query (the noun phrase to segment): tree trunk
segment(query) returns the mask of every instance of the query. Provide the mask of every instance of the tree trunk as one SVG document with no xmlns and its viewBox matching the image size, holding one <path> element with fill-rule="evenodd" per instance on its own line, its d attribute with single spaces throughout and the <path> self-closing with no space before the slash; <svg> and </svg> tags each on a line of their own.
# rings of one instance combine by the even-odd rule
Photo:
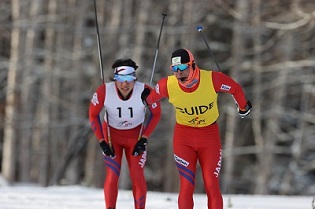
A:
<svg viewBox="0 0 315 209">
<path fill-rule="evenodd" d="M 101 150 L 97 140 L 93 134 L 91 137 L 88 137 L 86 161 L 85 164 L 85 177 L 84 181 L 87 185 L 92 186 L 99 187 L 97 188 L 102 188 L 104 184 L 105 168 L 105 164 Z"/>
<path fill-rule="evenodd" d="M 142 12 L 137 14 L 136 18 L 132 19 L 132 14 L 128 17 L 129 21 L 124 21 L 125 22 L 131 26 L 131 29 L 135 27 L 135 31 L 133 32 L 135 39 L 135 43 L 133 47 L 131 48 L 129 53 L 133 56 L 132 57 L 139 67 L 139 72 L 145 75 L 144 78 L 150 78 L 151 72 L 153 71 L 149 70 L 145 70 L 143 62 L 143 57 L 145 57 L 147 53 L 147 49 L 145 47 L 146 36 L 147 32 L 146 28 L 147 22 L 150 16 L 150 7 L 151 1 L 141 1 L 140 6 L 141 6 L 141 10 Z M 129 42 L 131 41 L 127 39 L 128 36 L 131 38 L 133 37 L 129 35 L 128 34 L 126 38 Z M 148 79 L 141 81 L 143 82 L 147 82 Z M 129 20 L 135 20 L 132 22 Z M 134 22 L 138 22 L 135 25 Z M 127 42 L 126 45 L 128 46 Z M 153 61 L 153 56 L 152 59 Z"/>
<path fill-rule="evenodd" d="M 21 32 L 20 28 L 17 23 L 20 19 L 20 0 L 12 0 L 12 25 L 13 25 L 11 37 L 11 48 L 9 66 L 8 72 L 7 87 L 6 95 L 5 118 L 3 147 L 2 170 L 3 177 L 10 182 L 12 182 L 16 180 L 17 145 L 17 132 L 16 127 L 17 127 L 18 99 L 18 93 L 17 91 L 20 72 L 20 66 L 19 62 L 21 49 L 21 44 L 20 40 Z"/>
<path fill-rule="evenodd" d="M 67 36 L 68 40 L 68 44 L 64 46 L 68 49 L 71 59 L 69 64 L 71 67 L 69 71 L 71 74 L 71 79 L 68 83 L 69 87 L 69 91 L 68 95 L 70 99 L 74 103 L 69 113 L 69 124 L 73 124 L 72 126 L 67 128 L 70 130 L 69 139 L 69 144 L 77 148 L 78 143 L 74 143 L 78 140 L 80 130 L 83 127 L 77 123 L 82 116 L 79 108 L 81 95 L 80 94 L 83 90 L 80 82 L 82 69 L 80 62 L 81 55 L 83 54 L 83 49 L 82 42 L 83 44 L 82 36 L 84 20 L 86 16 L 84 15 L 87 7 L 87 1 L 81 1 L 69 0 L 68 7 L 73 8 L 77 11 L 77 15 L 71 15 L 67 16 L 69 24 L 73 23 L 75 33 Z M 81 172 L 80 157 L 73 157 L 70 162 L 66 174 L 67 183 L 72 184 L 78 184 L 80 181 Z"/>
<path fill-rule="evenodd" d="M 243 15 L 239 19 L 234 22 L 233 27 L 232 52 L 233 62 L 231 71 L 230 75 L 234 80 L 238 81 L 238 72 L 240 69 L 244 54 L 244 32 L 243 28 L 245 27 L 245 23 L 247 20 L 248 4 L 250 3 L 246 0 L 238 0 L 236 3 L 236 11 Z M 226 119 L 226 134 L 223 147 L 228 152 L 232 150 L 236 145 L 235 139 L 237 135 L 236 128 L 238 123 L 239 117 L 236 117 L 237 115 L 235 104 L 233 104 L 228 106 L 228 109 Z M 233 185 L 235 178 L 233 178 L 234 169 L 235 161 L 235 157 L 227 153 L 222 153 L 226 156 L 223 160 L 223 182 L 222 191 L 225 193 L 231 193 L 235 192 Z"/>
<path fill-rule="evenodd" d="M 162 176 L 163 187 L 163 191 L 172 192 L 178 192 L 179 188 L 179 173 L 178 173 L 174 159 L 173 144 L 173 134 L 175 122 L 175 117 L 170 117 L 170 115 L 175 115 L 174 107 L 167 102 L 167 104 L 162 106 L 165 113 L 163 117 L 164 118 L 168 118 L 168 124 L 167 122 L 169 128 L 166 129 L 164 137 L 167 136 L 165 140 L 166 140 L 166 145 L 167 147 L 165 156 L 163 157 L 163 161 L 162 161 L 165 166 L 165 171 Z M 162 135 L 161 138 L 163 137 Z"/>
<path fill-rule="evenodd" d="M 51 169 L 50 164 L 51 154 L 50 150 L 51 142 L 50 144 L 51 136 L 51 129 L 50 125 L 51 117 L 51 102 L 52 100 L 51 95 L 53 95 L 52 90 L 53 68 L 54 61 L 55 35 L 54 24 L 56 23 L 57 13 L 56 15 L 57 4 L 57 0 L 49 0 L 48 5 L 48 21 L 45 33 L 45 44 L 46 52 L 44 59 L 44 71 L 42 83 L 41 82 L 42 87 L 40 104 L 39 115 L 40 126 L 40 130 L 37 141 L 38 139 L 40 142 L 40 148 L 41 152 L 40 155 L 39 178 L 39 183 L 43 186 L 47 186 L 49 182 L 50 175 Z"/>
<path fill-rule="evenodd" d="M 36 96 L 37 90 L 35 84 L 38 78 L 36 74 L 36 63 L 34 63 L 34 56 L 35 58 L 34 49 L 36 46 L 35 41 L 38 37 L 36 29 L 37 24 L 36 21 L 39 14 L 42 8 L 41 1 L 37 0 L 35 1 L 31 1 L 30 6 L 30 12 L 28 16 L 31 27 L 28 27 L 26 32 L 25 51 L 25 66 L 22 72 L 23 76 L 22 77 L 23 81 L 21 82 L 23 86 L 22 90 L 21 99 L 22 110 L 21 114 L 22 118 L 21 132 L 23 137 L 21 141 L 19 149 L 20 157 L 19 163 L 20 177 L 21 182 L 31 182 L 31 161 L 32 149 L 31 144 L 34 125 L 34 116 L 36 104 Z M 23 7 L 23 10 L 28 11 L 27 8 Z"/>
<path fill-rule="evenodd" d="M 256 192 L 263 193 L 263 188 L 265 181 L 265 175 L 261 172 L 263 172 L 264 156 L 261 152 L 263 150 L 264 142 L 261 123 L 262 119 L 261 115 L 262 93 L 262 86 L 261 75 L 262 71 L 261 64 L 262 66 L 261 57 L 261 48 L 262 50 L 261 41 L 261 35 L 259 31 L 254 34 L 254 54 L 255 54 L 253 63 L 254 75 L 255 82 L 254 83 L 254 93 L 253 100 L 254 106 L 257 111 L 253 116 L 253 126 L 254 138 L 256 149 L 256 156 L 258 160 L 258 163 L 256 167 L 257 178 L 255 188 Z M 254 19 L 253 17 L 252 23 L 255 28 L 259 28 L 261 26 L 260 13 L 260 6 L 261 0 L 255 0 L 253 3 L 253 14 L 255 14 Z"/>
</svg>

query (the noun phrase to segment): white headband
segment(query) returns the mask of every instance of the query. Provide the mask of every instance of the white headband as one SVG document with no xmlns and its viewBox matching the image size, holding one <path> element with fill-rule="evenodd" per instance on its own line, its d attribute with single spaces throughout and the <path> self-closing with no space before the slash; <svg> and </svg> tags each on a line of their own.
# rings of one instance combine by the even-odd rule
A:
<svg viewBox="0 0 315 209">
<path fill-rule="evenodd" d="M 133 67 L 127 66 L 120 66 L 116 68 L 115 69 L 114 73 L 116 74 L 123 75 L 128 75 L 134 73 L 135 73 L 135 69 Z"/>
</svg>

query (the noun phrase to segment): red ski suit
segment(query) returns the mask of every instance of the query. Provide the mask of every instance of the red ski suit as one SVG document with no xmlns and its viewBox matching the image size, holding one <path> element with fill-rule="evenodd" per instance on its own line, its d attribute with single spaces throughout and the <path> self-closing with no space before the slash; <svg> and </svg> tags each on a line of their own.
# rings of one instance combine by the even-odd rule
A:
<svg viewBox="0 0 315 209">
<path fill-rule="evenodd" d="M 102 121 L 100 117 L 101 112 L 104 107 L 107 93 L 105 85 L 109 83 L 100 86 L 94 94 L 89 107 L 89 117 L 93 131 L 98 140 L 100 141 L 104 139 L 108 142 L 108 127 L 112 146 L 113 146 L 115 153 L 115 159 L 104 155 L 104 160 L 106 167 L 106 177 L 104 185 L 104 192 L 106 208 L 116 208 L 117 197 L 118 193 L 118 180 L 121 169 L 121 162 L 124 150 L 127 161 L 131 179 L 134 199 L 134 205 L 135 209 L 144 209 L 145 207 L 147 189 L 144 174 L 144 167 L 146 160 L 146 151 L 141 155 L 135 156 L 131 155 L 135 145 L 139 137 L 141 128 L 141 124 L 134 128 L 122 130 L 116 129 L 108 125 L 107 121 Z M 160 102 L 158 102 L 149 106 L 149 111 L 151 115 L 144 127 L 141 135 L 149 137 L 160 120 L 161 112 Z M 123 106 L 119 106 L 113 103 L 109 104 L 115 111 L 117 108 L 117 114 L 109 116 L 108 118 L 118 118 L 124 109 L 128 114 L 133 110 L 139 108 L 134 106 L 134 103 L 129 102 L 130 98 L 123 102 Z M 142 103 L 140 97 L 141 92 L 135 95 L 134 89 L 130 97 L 136 96 L 140 102 L 136 104 L 143 106 L 143 110 L 145 107 Z M 118 89 L 116 89 L 116 93 L 119 97 Z M 146 88 L 152 88 L 147 85 L 145 85 Z M 144 111 L 138 114 L 145 114 Z M 134 114 L 133 117 L 137 117 Z"/>
<path fill-rule="evenodd" d="M 247 105 L 247 101 L 240 85 L 231 78 L 223 73 L 211 71 L 200 70 L 200 79 L 198 84 L 191 88 L 186 88 L 179 84 L 174 75 L 163 78 L 159 81 L 155 87 L 155 91 L 151 91 L 146 100 L 149 105 L 164 98 L 168 98 L 170 102 L 174 105 L 176 113 L 176 122 L 174 130 L 173 143 L 174 158 L 180 175 L 180 190 L 178 200 L 179 209 L 193 209 L 193 195 L 195 184 L 195 176 L 197 159 L 201 167 L 206 192 L 208 199 L 208 209 L 223 209 L 223 202 L 219 184 L 219 175 L 222 159 L 222 152 L 219 131 L 216 121 L 219 115 L 217 105 L 217 92 L 224 92 L 232 95 L 241 109 Z"/>
</svg>

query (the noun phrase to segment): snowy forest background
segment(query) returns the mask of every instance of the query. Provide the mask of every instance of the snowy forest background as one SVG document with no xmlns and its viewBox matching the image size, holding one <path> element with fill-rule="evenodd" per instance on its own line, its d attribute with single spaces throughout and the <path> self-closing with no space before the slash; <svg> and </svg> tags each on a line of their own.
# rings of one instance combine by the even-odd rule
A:
<svg viewBox="0 0 315 209">
<path fill-rule="evenodd" d="M 217 70 L 204 41 L 196 30 L 196 26 L 202 25 L 204 34 L 223 72 L 231 76 L 242 85 L 248 98 L 253 103 L 253 112 L 245 119 L 240 119 L 232 98 L 228 95 L 219 94 L 220 116 L 219 122 L 223 148 L 223 166 L 221 170 L 222 193 L 246 194 L 315 195 L 315 48 L 315 2 L 311 0 L 225 0 L 201 1 L 157 0 L 149 1 L 133 0 L 96 0 L 105 80 L 112 74 L 111 65 L 118 58 L 132 58 L 140 66 L 137 72 L 138 80 L 148 83 L 150 79 L 163 12 L 167 14 L 160 43 L 153 84 L 163 77 L 171 74 L 169 69 L 171 52 L 178 48 L 188 48 L 194 53 L 197 64 L 202 68 Z M 1 0 L 0 5 L 0 169 L 2 177 L 11 183 L 37 183 L 42 186 L 77 184 L 101 188 L 103 184 L 105 171 L 100 148 L 91 130 L 88 118 L 88 104 L 95 90 L 101 83 L 95 24 L 94 2 L 85 0 Z M 148 189 L 152 191 L 178 192 L 178 175 L 173 161 L 172 146 L 172 135 L 174 120 L 172 107 L 164 99 L 162 118 L 149 143 L 146 171 Z M 120 189 L 130 189 L 129 173 L 124 165 L 120 180 Z M 198 169 L 196 192 L 203 193 L 203 182 Z"/>
</svg>

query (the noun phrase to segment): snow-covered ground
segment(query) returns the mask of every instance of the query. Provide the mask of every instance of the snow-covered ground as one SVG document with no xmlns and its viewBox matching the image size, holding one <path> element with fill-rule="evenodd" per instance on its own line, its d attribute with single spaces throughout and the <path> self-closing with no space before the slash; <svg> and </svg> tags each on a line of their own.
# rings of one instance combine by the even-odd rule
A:
<svg viewBox="0 0 315 209">
<path fill-rule="evenodd" d="M 104 209 L 103 191 L 102 189 L 90 188 L 79 186 L 54 186 L 46 188 L 26 185 L 22 185 L 18 186 L 0 186 L 0 209 Z M 313 209 L 312 205 L 313 197 L 311 196 L 285 196 L 233 195 L 223 195 L 224 199 L 224 208 L 239 209 Z M 177 194 L 169 193 L 148 192 L 147 199 L 147 209 L 177 209 Z M 117 205 L 117 209 L 133 209 L 133 200 L 131 191 L 120 190 L 119 193 Z M 195 209 L 207 209 L 206 202 L 206 196 L 201 194 L 197 194 L 194 196 L 195 202 Z"/>
</svg>

